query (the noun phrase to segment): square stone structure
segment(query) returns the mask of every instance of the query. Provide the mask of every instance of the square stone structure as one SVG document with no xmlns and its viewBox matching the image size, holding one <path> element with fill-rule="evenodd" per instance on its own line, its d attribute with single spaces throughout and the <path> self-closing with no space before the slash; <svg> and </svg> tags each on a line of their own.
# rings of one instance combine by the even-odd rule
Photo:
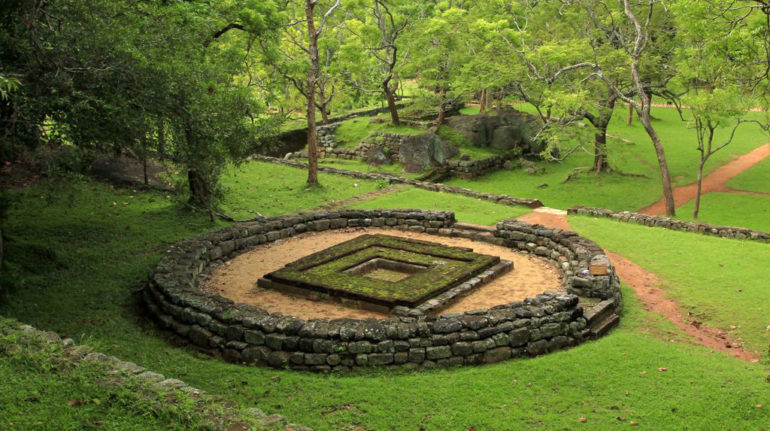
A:
<svg viewBox="0 0 770 431">
<path fill-rule="evenodd" d="M 452 247 L 435 243 L 385 235 L 366 234 L 295 261 L 276 271 L 266 275 L 257 282 L 260 287 L 274 289 L 291 294 L 326 300 L 337 300 L 348 306 L 388 313 L 396 306 L 413 308 L 483 273 L 493 267 L 500 267 L 500 257 L 475 253 L 469 248 Z"/>
</svg>

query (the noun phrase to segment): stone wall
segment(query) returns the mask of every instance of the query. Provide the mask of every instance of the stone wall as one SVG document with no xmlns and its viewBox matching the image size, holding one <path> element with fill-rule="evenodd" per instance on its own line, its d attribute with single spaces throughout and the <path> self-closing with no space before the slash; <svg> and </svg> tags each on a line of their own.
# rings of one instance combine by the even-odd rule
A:
<svg viewBox="0 0 770 431">
<path fill-rule="evenodd" d="M 541 202 L 535 199 L 517 198 L 502 194 L 484 193 L 465 188 L 401 177 L 383 173 L 367 173 L 347 170 L 325 166 L 318 166 L 319 171 L 362 179 L 378 181 L 386 181 L 390 183 L 406 184 L 423 189 L 436 192 L 442 192 L 458 194 L 497 203 L 502 205 L 517 206 L 527 206 L 531 208 L 538 208 L 544 206 Z M 301 162 L 257 155 L 253 157 L 254 159 L 303 169 L 307 169 L 307 164 Z"/>
<path fill-rule="evenodd" d="M 520 158 L 521 156 L 513 153 L 510 155 L 496 155 L 488 158 L 477 160 L 450 160 L 447 166 L 451 175 L 466 179 L 476 178 L 484 175 L 488 173 L 503 169 L 507 161 Z"/>
<path fill-rule="evenodd" d="M 597 245 L 575 234 L 514 221 L 502 222 L 495 231 L 474 230 L 455 223 L 453 213 L 412 210 L 391 210 L 355 211 L 351 210 L 285 216 L 237 225 L 182 242 L 169 249 L 156 268 L 144 292 L 145 303 L 160 324 L 203 349 L 220 353 L 228 361 L 321 372 L 371 366 L 436 367 L 492 363 L 515 357 L 538 355 L 580 343 L 599 334 L 585 315 L 577 295 L 590 295 L 604 306 L 616 323 L 620 305 L 619 282 L 611 265 L 607 276 L 593 277 L 586 275 L 586 263 L 602 252 Z M 211 262 L 228 259 L 257 246 L 306 232 L 369 226 L 472 239 L 506 246 L 553 260 L 563 273 L 567 293 L 547 292 L 525 301 L 499 305 L 490 309 L 438 316 L 396 317 L 380 320 L 304 320 L 233 302 L 220 296 L 204 293 L 198 289 L 199 279 Z"/>
<path fill-rule="evenodd" d="M 620 221 L 654 227 L 660 227 L 668 229 L 721 237 L 726 238 L 748 240 L 770 243 L 770 233 L 737 227 L 733 227 L 717 226 L 699 222 L 691 222 L 674 219 L 667 217 L 653 216 L 630 212 L 616 212 L 606 209 L 575 206 L 567 211 L 571 214 L 588 215 L 590 216 L 611 218 Z"/>
<path fill-rule="evenodd" d="M 307 128 L 300 128 L 283 132 L 274 137 L 267 142 L 264 149 L 261 153 L 268 156 L 278 157 L 282 157 L 288 153 L 299 151 L 303 149 L 307 144 Z M 353 118 L 374 116 L 382 113 L 389 112 L 388 107 L 383 107 L 360 111 L 330 118 L 329 121 L 330 125 L 348 120 Z M 407 104 L 396 104 L 399 109 L 405 107 Z"/>
</svg>

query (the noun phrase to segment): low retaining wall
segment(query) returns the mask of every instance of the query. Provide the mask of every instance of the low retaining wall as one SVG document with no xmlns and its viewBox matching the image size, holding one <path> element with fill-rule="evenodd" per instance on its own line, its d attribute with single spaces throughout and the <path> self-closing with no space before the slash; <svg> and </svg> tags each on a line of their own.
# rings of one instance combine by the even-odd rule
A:
<svg viewBox="0 0 770 431">
<path fill-rule="evenodd" d="M 381 180 L 393 183 L 408 184 L 425 190 L 458 194 L 510 206 L 526 206 L 532 208 L 538 208 L 544 206 L 539 200 L 535 199 L 517 198 L 500 194 L 484 193 L 465 188 L 445 185 L 444 184 L 405 178 L 383 173 L 367 173 L 347 170 L 324 166 L 319 166 L 318 170 L 322 172 L 347 176 L 356 178 L 376 181 Z M 265 156 L 255 155 L 252 159 L 304 169 L 307 169 L 307 164 L 300 162 Z"/>
<path fill-rule="evenodd" d="M 520 158 L 520 155 L 513 154 L 509 156 L 498 155 L 483 159 L 470 161 L 454 160 L 449 160 L 447 167 L 451 175 L 466 179 L 476 178 L 498 170 L 503 169 L 506 162 Z"/>
<path fill-rule="evenodd" d="M 454 213 L 411 210 L 375 211 L 346 211 L 291 215 L 237 225 L 182 242 L 169 249 L 156 268 L 144 292 L 145 303 L 161 325 L 202 348 L 220 353 L 228 361 L 323 372 L 371 366 L 426 367 L 471 365 L 496 362 L 515 357 L 537 355 L 577 344 L 598 334 L 591 327 L 588 315 L 595 316 L 598 312 L 585 313 L 577 295 L 592 297 L 616 322 L 621 305 L 618 278 L 610 264 L 607 276 L 587 276 L 587 264 L 602 251 L 597 245 L 573 233 L 514 221 L 502 222 L 494 231 L 474 230 L 455 223 Z M 463 237 L 505 246 L 553 260 L 563 273 L 567 293 L 547 292 L 525 301 L 499 305 L 491 309 L 439 316 L 397 317 L 381 320 L 323 319 L 303 320 L 295 317 L 272 314 L 260 308 L 239 304 L 217 295 L 203 293 L 198 287 L 199 279 L 211 262 L 231 258 L 254 247 L 306 232 L 372 226 L 454 237 Z"/>
<path fill-rule="evenodd" d="M 583 207 L 578 206 L 568 209 L 569 214 L 587 215 L 597 217 L 605 217 L 620 221 L 654 227 L 660 227 L 668 229 L 721 237 L 726 238 L 748 240 L 770 243 L 770 233 L 737 227 L 733 227 L 717 226 L 699 222 L 690 222 L 674 219 L 667 217 L 653 216 L 631 212 L 615 212 L 607 209 Z"/>
</svg>

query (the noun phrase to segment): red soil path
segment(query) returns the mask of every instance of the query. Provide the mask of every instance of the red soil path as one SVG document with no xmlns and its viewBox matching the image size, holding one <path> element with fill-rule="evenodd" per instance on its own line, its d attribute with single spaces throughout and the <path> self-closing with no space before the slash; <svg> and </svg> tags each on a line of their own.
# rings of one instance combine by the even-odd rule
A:
<svg viewBox="0 0 770 431">
<path fill-rule="evenodd" d="M 750 169 L 770 156 L 770 143 L 766 143 L 748 154 L 743 155 L 728 163 L 718 168 L 710 174 L 704 177 L 702 185 L 702 194 L 713 192 L 733 192 L 726 185 L 731 179 L 743 172 Z M 678 208 L 695 199 L 697 191 L 697 184 L 693 183 L 684 186 L 676 187 L 674 191 L 675 206 Z M 650 206 L 638 212 L 649 215 L 661 216 L 666 214 L 665 207 L 665 198 Z"/>
<path fill-rule="evenodd" d="M 660 280 L 657 276 L 618 254 L 606 252 L 615 267 L 620 279 L 631 286 L 646 310 L 657 313 L 663 316 L 692 338 L 696 342 L 707 348 L 723 352 L 742 360 L 752 362 L 758 362 L 757 357 L 751 352 L 743 349 L 740 344 L 733 340 L 722 330 L 708 327 L 698 322 L 688 322 L 681 312 L 677 303 L 667 298 L 665 291 L 659 288 Z M 566 216 L 547 209 L 539 211 L 534 211 L 518 219 L 533 224 L 540 224 L 547 227 L 571 230 Z"/>
</svg>

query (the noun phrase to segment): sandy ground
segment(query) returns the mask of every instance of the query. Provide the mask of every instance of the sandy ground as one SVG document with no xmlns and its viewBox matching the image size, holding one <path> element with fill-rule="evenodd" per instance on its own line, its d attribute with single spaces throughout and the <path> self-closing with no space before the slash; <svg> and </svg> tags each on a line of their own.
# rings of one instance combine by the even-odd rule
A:
<svg viewBox="0 0 770 431">
<path fill-rule="evenodd" d="M 203 289 L 231 299 L 237 302 L 258 306 L 267 310 L 306 319 L 319 318 L 329 319 L 342 318 L 383 318 L 389 316 L 370 311 L 351 309 L 330 301 L 314 301 L 306 298 L 286 295 L 276 291 L 258 288 L 255 283 L 260 277 L 302 257 L 325 249 L 366 233 L 377 233 L 423 240 L 454 246 L 472 248 L 475 252 L 493 255 L 514 262 L 514 270 L 483 286 L 444 309 L 440 313 L 451 313 L 486 308 L 531 297 L 547 290 L 562 290 L 562 284 L 560 274 L 554 265 L 547 260 L 515 252 L 507 248 L 460 238 L 448 238 L 426 234 L 411 233 L 385 229 L 351 229 L 319 233 L 305 234 L 260 247 L 236 257 L 213 271 L 211 278 L 204 283 Z"/>
</svg>

